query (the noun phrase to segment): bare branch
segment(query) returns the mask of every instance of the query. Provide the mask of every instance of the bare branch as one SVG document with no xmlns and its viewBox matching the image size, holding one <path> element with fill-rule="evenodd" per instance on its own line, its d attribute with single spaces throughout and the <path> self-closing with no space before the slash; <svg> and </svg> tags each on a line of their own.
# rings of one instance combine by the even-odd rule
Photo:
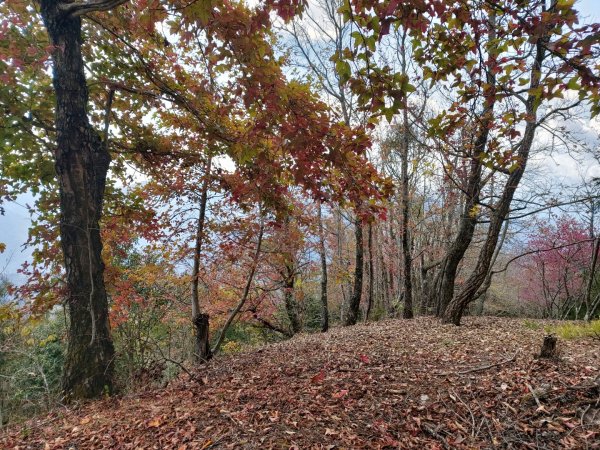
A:
<svg viewBox="0 0 600 450">
<path fill-rule="evenodd" d="M 127 2 L 129 0 L 94 0 L 87 2 L 78 1 L 69 3 L 61 3 L 58 8 L 63 11 L 67 15 L 74 17 L 97 11 L 106 11 L 117 7 Z"/>
</svg>

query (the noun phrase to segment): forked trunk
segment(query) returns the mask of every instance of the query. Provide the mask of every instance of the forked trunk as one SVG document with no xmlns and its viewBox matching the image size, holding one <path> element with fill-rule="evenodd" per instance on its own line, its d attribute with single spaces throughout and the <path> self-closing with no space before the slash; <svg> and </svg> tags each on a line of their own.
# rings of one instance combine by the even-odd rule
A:
<svg viewBox="0 0 600 450">
<path fill-rule="evenodd" d="M 463 314 L 467 307 L 476 297 L 478 291 L 486 279 L 504 221 L 507 219 L 514 194 L 524 174 L 537 127 L 537 110 L 540 102 L 535 95 L 530 94 L 526 101 L 527 122 L 523 136 L 518 148 L 517 157 L 518 165 L 509 175 L 502 193 L 492 213 L 486 239 L 481 249 L 475 269 L 463 286 L 460 292 L 447 307 L 441 322 L 459 325 Z M 535 59 L 531 72 L 530 83 L 530 91 L 540 86 L 542 65 L 545 55 L 546 36 L 542 36 L 537 40 Z"/>
</svg>

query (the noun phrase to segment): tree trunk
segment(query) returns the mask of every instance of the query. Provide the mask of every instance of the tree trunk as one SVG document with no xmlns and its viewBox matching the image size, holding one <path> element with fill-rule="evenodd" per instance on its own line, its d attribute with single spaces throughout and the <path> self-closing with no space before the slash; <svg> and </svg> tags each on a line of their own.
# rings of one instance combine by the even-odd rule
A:
<svg viewBox="0 0 600 450">
<path fill-rule="evenodd" d="M 413 307 L 412 278 L 412 258 L 410 245 L 409 226 L 410 207 L 409 202 L 409 178 L 408 169 L 409 147 L 410 143 L 409 134 L 408 106 L 405 99 L 403 111 L 403 118 L 404 126 L 402 144 L 401 179 L 402 187 L 401 191 L 402 213 L 402 221 L 401 225 L 402 237 L 403 280 L 404 300 L 403 319 L 410 319 L 414 318 Z M 405 69 L 406 64 L 405 55 L 403 51 L 403 72 Z"/>
<path fill-rule="evenodd" d="M 102 247 L 99 224 L 101 218 L 106 179 L 110 161 L 107 146 L 103 144 L 99 135 L 89 123 L 87 111 L 88 93 L 81 50 L 81 18 L 69 16 L 59 9 L 59 1 L 41 0 L 41 13 L 52 44 L 55 49 L 52 55 L 53 63 L 53 82 L 56 95 L 56 115 L 57 147 L 55 155 L 55 162 L 60 194 L 60 235 L 65 264 L 67 287 L 67 304 L 69 312 L 68 344 L 63 375 L 62 386 L 66 400 L 97 397 L 113 391 L 114 346 L 111 339 L 108 315 L 108 304 L 103 277 L 104 265 L 101 257 Z"/>
<path fill-rule="evenodd" d="M 488 69 L 486 79 L 489 88 L 484 97 L 484 109 L 480 119 L 477 137 L 475 141 L 471 161 L 469 175 L 465 192 L 466 197 L 465 204 L 460 221 L 457 235 L 442 265 L 440 279 L 436 314 L 442 317 L 442 322 L 447 323 L 446 311 L 454 295 L 455 282 L 458 266 L 463 258 L 465 253 L 472 241 L 477 221 L 480 193 L 482 186 L 482 178 L 483 160 L 489 136 L 489 131 L 494 122 L 494 109 L 496 101 L 496 76 Z M 496 37 L 496 19 L 495 12 L 491 12 L 489 19 L 489 42 L 493 42 Z"/>
<path fill-rule="evenodd" d="M 355 251 L 356 259 L 355 263 L 354 284 L 353 292 L 349 302 L 347 310 L 344 319 L 344 326 L 354 325 L 358 321 L 360 304 L 362 295 L 363 279 L 363 266 L 364 262 L 363 241 L 363 232 L 361 220 L 357 216 L 355 224 L 355 236 L 356 246 Z"/>
<path fill-rule="evenodd" d="M 194 341 L 195 350 L 194 355 L 198 363 L 207 362 L 212 356 L 210 349 L 209 332 L 209 314 L 197 313 L 193 318 L 193 324 L 195 332 Z"/>
<path fill-rule="evenodd" d="M 372 229 L 372 224 L 369 224 L 368 229 L 368 257 L 369 283 L 368 290 L 367 307 L 365 317 L 365 321 L 368 321 L 369 316 L 372 309 L 373 304 L 374 284 L 374 276 L 373 255 L 372 248 L 373 244 Z"/>
<path fill-rule="evenodd" d="M 464 208 L 459 222 L 459 226 L 457 234 L 442 263 L 441 269 L 438 275 L 439 279 L 437 284 L 436 315 L 441 316 L 443 315 L 454 294 L 455 283 L 458 267 L 473 238 L 474 233 L 477 220 L 476 214 L 474 213 L 479 201 L 479 193 L 481 186 L 481 173 L 482 169 L 481 158 L 487 139 L 489 132 L 486 125 L 484 129 L 482 129 L 478 143 L 479 150 L 473 158 L 471 162 L 471 168 Z"/>
<path fill-rule="evenodd" d="M 284 259 L 283 268 L 280 273 L 282 278 L 283 291 L 285 308 L 290 322 L 291 333 L 295 334 L 300 332 L 302 328 L 298 310 L 298 306 L 295 294 L 295 285 L 297 270 L 296 257 L 291 235 L 290 226 L 291 219 L 288 214 L 285 218 L 285 225 L 286 235 L 283 254 Z"/>
<path fill-rule="evenodd" d="M 463 286 L 461 291 L 447 307 L 442 320 L 445 323 L 452 323 L 458 326 L 466 308 L 476 297 L 478 291 L 486 279 L 503 224 L 509 213 L 511 203 L 515 192 L 525 171 L 529 155 L 537 126 L 537 111 L 539 104 L 537 97 L 530 94 L 526 101 L 527 122 L 522 140 L 519 145 L 517 155 L 519 164 L 510 174 L 507 180 L 501 196 L 492 213 L 486 239 L 480 252 L 475 269 Z M 545 42 L 547 38 L 543 36 L 536 42 L 536 55 L 531 74 L 530 88 L 535 89 L 540 86 L 542 64 L 545 57 Z"/>
<path fill-rule="evenodd" d="M 482 161 L 489 134 L 489 126 L 493 120 L 493 111 L 494 103 L 493 100 L 484 113 L 482 118 L 478 136 L 475 143 L 474 153 L 471 159 L 469 176 L 465 193 L 466 197 L 456 236 L 449 249 L 442 263 L 437 282 L 436 316 L 442 317 L 454 295 L 455 281 L 459 265 L 472 241 L 477 221 L 477 209 L 479 202 L 482 178 Z"/>
<path fill-rule="evenodd" d="M 290 325 L 292 334 L 298 334 L 301 330 L 301 324 L 298 312 L 298 305 L 296 301 L 294 288 L 295 284 L 296 274 L 295 266 L 292 262 L 288 262 L 285 267 L 285 277 L 283 281 L 284 287 L 284 301 L 288 317 L 290 321 Z"/>
<path fill-rule="evenodd" d="M 192 313 L 192 322 L 194 329 L 194 357 L 197 363 L 201 363 L 211 359 L 211 355 L 209 343 L 209 315 L 201 313 L 199 294 L 199 282 L 200 260 L 202 246 L 204 239 L 205 219 L 209 187 L 212 158 L 210 156 L 207 161 L 201 193 L 199 213 L 197 223 L 193 264 L 192 279 L 192 297 L 191 301 Z"/>
<path fill-rule="evenodd" d="M 329 327 L 328 293 L 327 288 L 328 279 L 327 278 L 327 263 L 324 231 L 322 215 L 322 206 L 320 200 L 318 203 L 318 221 L 319 243 L 319 249 L 321 264 L 321 312 L 322 310 L 321 319 L 321 332 L 327 332 Z"/>
<path fill-rule="evenodd" d="M 589 277 L 586 289 L 585 304 L 586 310 L 584 320 L 588 321 L 591 320 L 593 312 L 591 296 L 595 275 L 597 263 L 598 253 L 600 250 L 600 238 L 596 238 L 594 242 L 593 247 L 592 261 L 591 263 Z"/>
</svg>

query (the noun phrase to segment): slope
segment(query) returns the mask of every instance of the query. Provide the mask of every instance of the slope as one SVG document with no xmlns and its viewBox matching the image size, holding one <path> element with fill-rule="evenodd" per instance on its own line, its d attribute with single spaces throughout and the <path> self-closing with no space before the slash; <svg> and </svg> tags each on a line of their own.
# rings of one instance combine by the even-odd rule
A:
<svg viewBox="0 0 600 450">
<path fill-rule="evenodd" d="M 600 448 L 600 344 L 592 339 L 559 342 L 562 357 L 556 360 L 535 360 L 545 331 L 525 326 L 523 319 L 468 318 L 463 327 L 444 326 L 429 317 L 410 321 L 394 320 L 336 329 L 326 334 L 301 335 L 293 339 L 245 353 L 215 359 L 192 378 L 185 375 L 166 388 L 132 396 L 111 398 L 74 409 L 62 409 L 7 431 L 0 437 L 1 448 L 30 449 L 142 448 L 173 449 L 246 448 L 275 449 L 413 448 L 417 449 L 536 448 Z"/>
</svg>

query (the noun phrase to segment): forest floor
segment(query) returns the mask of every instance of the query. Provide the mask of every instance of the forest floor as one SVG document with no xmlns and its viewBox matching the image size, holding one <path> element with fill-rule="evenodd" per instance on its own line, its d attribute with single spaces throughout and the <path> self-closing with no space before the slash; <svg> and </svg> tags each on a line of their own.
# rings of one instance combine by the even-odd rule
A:
<svg viewBox="0 0 600 450">
<path fill-rule="evenodd" d="M 560 358 L 553 360 L 534 359 L 545 334 L 542 322 L 493 318 L 466 318 L 462 327 L 445 326 L 427 317 L 411 321 L 393 320 L 335 329 L 325 334 L 300 335 L 291 340 L 235 355 L 218 357 L 192 377 L 184 374 L 167 387 L 125 397 L 115 397 L 70 409 L 61 409 L 0 434 L 0 448 L 30 449 L 145 448 L 168 449 L 363 449 L 396 448 L 433 449 L 528 448 L 535 449 L 578 448 L 600 449 L 600 341 L 591 339 L 559 340 Z"/>
</svg>

